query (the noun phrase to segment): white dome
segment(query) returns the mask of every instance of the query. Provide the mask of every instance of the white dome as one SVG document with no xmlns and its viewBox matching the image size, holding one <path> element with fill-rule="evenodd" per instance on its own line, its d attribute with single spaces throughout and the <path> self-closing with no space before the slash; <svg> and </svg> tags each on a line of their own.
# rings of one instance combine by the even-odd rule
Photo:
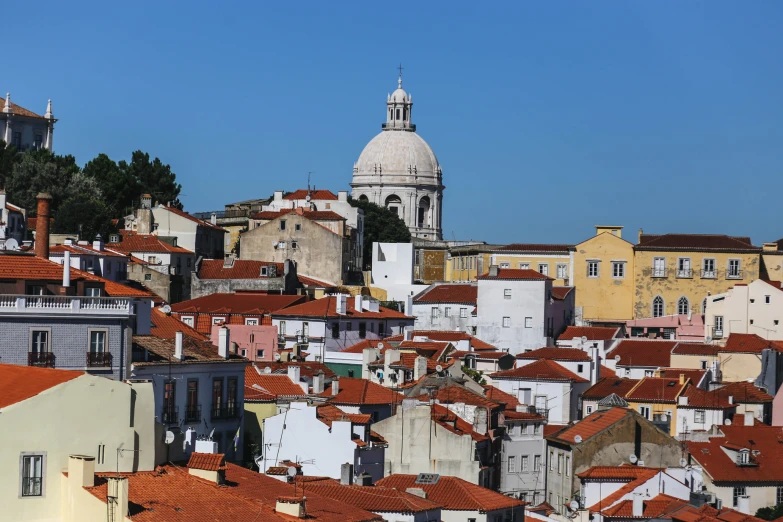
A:
<svg viewBox="0 0 783 522">
<path fill-rule="evenodd" d="M 400 102 L 409 100 L 408 99 L 408 95 L 405 90 L 400 87 L 397 89 L 391 94 L 390 98 L 393 102 L 394 101 Z"/>
<path fill-rule="evenodd" d="M 390 176 L 405 176 L 406 180 L 413 181 L 414 177 L 421 181 L 428 181 L 421 178 L 432 178 L 432 183 L 438 183 L 440 169 L 437 158 L 428 144 L 416 132 L 387 130 L 376 135 L 364 148 L 357 161 L 354 176 L 354 181 L 360 181 L 356 178 L 364 176 L 381 177 L 391 182 Z"/>
</svg>

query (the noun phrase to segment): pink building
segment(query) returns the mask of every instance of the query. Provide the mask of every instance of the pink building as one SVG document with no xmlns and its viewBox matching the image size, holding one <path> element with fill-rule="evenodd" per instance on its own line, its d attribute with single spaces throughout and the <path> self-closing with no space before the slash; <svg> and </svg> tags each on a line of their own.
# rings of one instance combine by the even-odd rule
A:
<svg viewBox="0 0 783 522">
<path fill-rule="evenodd" d="M 671 315 L 654 318 L 649 318 L 626 321 L 626 331 L 630 337 L 662 338 L 672 340 L 691 340 L 703 342 L 704 336 L 704 324 L 702 315 L 694 314 L 689 315 L 683 314 L 678 315 Z"/>
<path fill-rule="evenodd" d="M 229 342 L 237 344 L 237 353 L 251 361 L 275 361 L 274 355 L 277 349 L 277 327 L 270 325 L 248 325 L 218 324 L 212 326 L 211 337 L 213 344 L 217 347 L 219 336 L 219 330 L 222 326 L 226 326 L 229 330 Z"/>
</svg>

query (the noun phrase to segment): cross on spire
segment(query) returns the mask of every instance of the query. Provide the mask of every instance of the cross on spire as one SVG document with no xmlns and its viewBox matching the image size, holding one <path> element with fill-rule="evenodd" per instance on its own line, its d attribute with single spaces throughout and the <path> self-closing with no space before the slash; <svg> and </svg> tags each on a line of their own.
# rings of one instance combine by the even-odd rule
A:
<svg viewBox="0 0 783 522">
<path fill-rule="evenodd" d="M 398 67 L 399 72 L 398 85 L 400 87 L 401 87 L 402 81 L 403 67 L 401 63 L 400 63 Z"/>
</svg>

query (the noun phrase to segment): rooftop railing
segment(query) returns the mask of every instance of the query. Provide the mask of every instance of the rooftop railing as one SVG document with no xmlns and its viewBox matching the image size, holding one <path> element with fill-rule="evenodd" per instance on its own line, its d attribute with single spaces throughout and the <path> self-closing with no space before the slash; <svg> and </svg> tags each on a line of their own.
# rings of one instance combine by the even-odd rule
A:
<svg viewBox="0 0 783 522">
<path fill-rule="evenodd" d="M 115 315 L 122 316 L 132 315 L 132 299 L 117 297 L 58 296 L 48 295 L 20 295 L 0 294 L 0 313 L 15 313 L 35 315 L 44 313 L 59 314 Z"/>
</svg>

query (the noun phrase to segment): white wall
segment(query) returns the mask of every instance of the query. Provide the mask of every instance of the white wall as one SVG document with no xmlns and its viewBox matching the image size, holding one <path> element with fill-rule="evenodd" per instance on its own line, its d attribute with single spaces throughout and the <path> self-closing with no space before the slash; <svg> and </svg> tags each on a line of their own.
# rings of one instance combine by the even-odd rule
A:
<svg viewBox="0 0 783 522">
<path fill-rule="evenodd" d="M 704 423 L 695 423 L 695 417 L 696 409 L 692 408 L 684 408 L 680 406 L 676 412 L 676 425 L 677 431 L 676 435 L 682 435 L 685 431 L 692 432 L 695 430 L 709 430 L 713 425 L 722 426 L 724 419 L 724 410 L 714 409 L 698 409 L 704 412 Z"/>
<path fill-rule="evenodd" d="M 471 314 L 475 306 L 471 304 L 448 303 L 430 304 L 417 304 L 414 302 L 412 308 L 412 312 L 415 318 L 415 329 L 420 330 L 451 331 L 459 330 L 463 332 L 468 332 L 472 333 L 472 329 L 476 324 L 476 318 Z M 437 315 L 433 317 L 433 308 L 437 310 Z"/>
<path fill-rule="evenodd" d="M 766 339 L 783 341 L 783 292 L 762 280 L 756 280 L 745 286 L 736 286 L 725 293 L 707 297 L 707 310 L 704 318 L 705 328 L 705 337 L 714 335 L 715 316 L 723 316 L 723 340 L 731 333 L 743 333 L 756 334 Z M 765 302 L 768 295 L 771 302 Z M 752 318 L 754 324 L 749 324 Z M 779 322 L 776 326 L 775 321 Z"/>
<path fill-rule="evenodd" d="M 535 405 L 535 396 L 543 396 L 547 398 L 548 418 L 549 422 L 564 424 L 577 419 L 578 407 L 578 396 L 589 387 L 589 383 L 577 383 L 563 382 L 541 381 L 537 382 L 514 379 L 495 379 L 493 385 L 505 392 L 517 397 L 520 402 L 524 402 L 524 394 L 520 394 L 520 389 L 531 389 L 530 405 Z"/>
</svg>

